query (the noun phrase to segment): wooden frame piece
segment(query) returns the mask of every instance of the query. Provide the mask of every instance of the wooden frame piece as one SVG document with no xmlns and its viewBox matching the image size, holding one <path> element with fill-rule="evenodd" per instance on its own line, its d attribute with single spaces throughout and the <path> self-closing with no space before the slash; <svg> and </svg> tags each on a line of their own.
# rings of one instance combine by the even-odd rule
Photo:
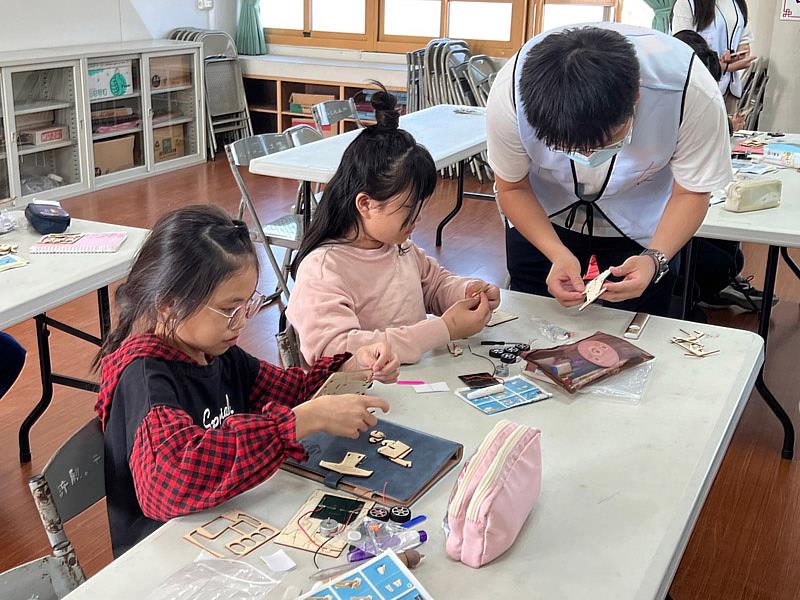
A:
<svg viewBox="0 0 800 600">
<path fill-rule="evenodd" d="M 335 463 L 323 460 L 319 462 L 319 466 L 326 469 L 345 475 L 357 477 L 368 477 L 373 474 L 373 470 L 362 469 L 357 466 L 366 458 L 366 455 L 355 452 L 347 452 L 344 458 L 339 463 Z"/>
<path fill-rule="evenodd" d="M 611 274 L 610 268 L 601 273 L 594 279 L 587 284 L 584 291 L 585 297 L 584 303 L 579 307 L 579 311 L 581 311 L 596 301 L 607 289 L 604 285 L 605 281 Z"/>
<path fill-rule="evenodd" d="M 229 558 L 230 556 L 220 552 L 218 548 L 212 544 L 203 543 L 214 540 L 221 540 L 232 532 L 238 536 L 222 545 L 235 557 L 242 557 L 267 543 L 279 533 L 279 529 L 259 519 L 241 511 L 231 511 L 223 514 L 184 535 L 186 540 L 218 558 Z M 213 526 L 221 522 L 226 525 L 218 530 Z"/>
</svg>

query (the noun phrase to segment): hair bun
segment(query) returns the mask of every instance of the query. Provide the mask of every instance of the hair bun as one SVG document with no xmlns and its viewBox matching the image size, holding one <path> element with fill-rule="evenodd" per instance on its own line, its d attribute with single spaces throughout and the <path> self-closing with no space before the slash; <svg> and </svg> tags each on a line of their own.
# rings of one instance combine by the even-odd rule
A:
<svg viewBox="0 0 800 600">
<path fill-rule="evenodd" d="M 390 93 L 381 85 L 381 89 L 372 94 L 371 103 L 375 111 L 375 117 L 378 128 L 385 129 L 398 129 L 400 114 L 396 109 L 397 99 L 394 95 Z"/>
</svg>

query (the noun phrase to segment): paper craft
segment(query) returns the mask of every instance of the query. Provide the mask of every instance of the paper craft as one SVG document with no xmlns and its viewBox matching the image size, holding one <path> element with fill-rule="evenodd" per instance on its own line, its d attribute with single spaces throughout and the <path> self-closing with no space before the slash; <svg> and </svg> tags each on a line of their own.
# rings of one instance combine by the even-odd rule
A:
<svg viewBox="0 0 800 600">
<path fill-rule="evenodd" d="M 447 392 L 451 390 L 446 382 L 436 382 L 436 383 L 417 385 L 412 386 L 416 393 L 424 393 Z"/>
<path fill-rule="evenodd" d="M 492 316 L 490 320 L 487 324 L 487 327 L 493 327 L 500 324 L 514 320 L 518 318 L 518 316 L 498 309 L 492 312 Z"/>
<path fill-rule="evenodd" d="M 0 272 L 11 269 L 24 266 L 28 264 L 28 261 L 25 260 L 16 255 L 8 254 L 0 257 Z"/>
<path fill-rule="evenodd" d="M 318 550 L 320 555 L 336 558 L 340 556 L 347 544 L 347 540 L 336 538 L 329 538 L 319 534 L 319 526 L 322 520 L 330 517 L 340 522 L 342 511 L 335 506 L 331 507 L 331 499 L 339 498 L 352 503 L 352 510 L 343 521 L 353 526 L 357 526 L 375 503 L 369 500 L 356 500 L 346 495 L 319 489 L 314 491 L 306 501 L 290 519 L 287 525 L 273 541 L 277 544 L 295 548 L 313 553 Z M 328 501 L 322 503 L 324 497 Z"/>
<path fill-rule="evenodd" d="M 486 414 L 495 414 L 516 407 L 532 403 L 552 397 L 550 393 L 544 391 L 528 380 L 520 376 L 514 376 L 506 379 L 503 383 L 504 390 L 498 393 L 470 400 L 467 396 L 472 391 L 469 387 L 456 390 L 456 395 L 469 404 Z"/>
<path fill-rule="evenodd" d="M 610 268 L 601 273 L 594 279 L 585 286 L 585 302 L 579 307 L 579 311 L 581 311 L 596 301 L 606 290 L 604 286 L 605 281 L 611 274 Z"/>
<path fill-rule="evenodd" d="M 390 549 L 371 560 L 358 566 L 327 583 L 326 586 L 301 596 L 299 600 L 427 600 L 433 600 L 431 596 L 394 553 Z"/>
<path fill-rule="evenodd" d="M 246 513 L 238 511 L 231 511 L 223 514 L 184 535 L 185 539 L 218 558 L 240 557 L 265 544 L 277 534 L 279 529 Z"/>
<path fill-rule="evenodd" d="M 112 253 L 117 252 L 126 239 L 128 234 L 117 232 L 110 232 L 108 233 L 94 233 L 82 234 L 78 233 L 64 234 L 49 234 L 44 236 L 29 249 L 32 254 L 69 253 Z"/>
</svg>

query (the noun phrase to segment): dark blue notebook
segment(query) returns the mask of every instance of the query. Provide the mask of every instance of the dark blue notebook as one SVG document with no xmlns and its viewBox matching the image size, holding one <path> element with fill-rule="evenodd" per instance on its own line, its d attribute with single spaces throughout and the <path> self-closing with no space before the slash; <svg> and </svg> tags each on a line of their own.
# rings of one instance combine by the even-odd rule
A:
<svg viewBox="0 0 800 600">
<path fill-rule="evenodd" d="M 385 440 L 396 440 L 413 448 L 403 459 L 412 462 L 411 467 L 403 467 L 378 453 L 381 442 L 373 443 L 369 442 L 370 432 L 365 432 L 357 439 L 341 438 L 322 433 L 311 435 L 301 442 L 310 456 L 304 464 L 289 459 L 281 466 L 286 470 L 323 483 L 329 487 L 339 489 L 389 505 L 410 506 L 439 479 L 460 462 L 463 452 L 461 444 L 386 421 L 380 420 L 374 430 L 382 432 Z M 320 467 L 319 461 L 340 462 L 349 451 L 364 454 L 365 458 L 358 464 L 358 468 L 374 471 L 368 478 L 345 475 Z"/>
</svg>

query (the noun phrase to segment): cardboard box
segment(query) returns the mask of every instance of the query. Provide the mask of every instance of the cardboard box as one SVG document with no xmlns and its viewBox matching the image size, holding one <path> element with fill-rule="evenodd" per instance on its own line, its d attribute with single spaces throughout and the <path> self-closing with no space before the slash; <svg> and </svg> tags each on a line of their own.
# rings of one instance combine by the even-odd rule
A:
<svg viewBox="0 0 800 600">
<path fill-rule="evenodd" d="M 764 148 L 763 160 L 766 162 L 800 170 L 800 145 L 791 143 L 773 143 L 767 144 Z"/>
<path fill-rule="evenodd" d="M 69 139 L 68 131 L 66 126 L 56 125 L 48 125 L 25 130 L 19 132 L 18 137 L 19 144 L 24 145 L 38 145 L 61 141 Z"/>
<path fill-rule="evenodd" d="M 292 93 L 289 98 L 290 106 L 290 112 L 306 114 L 311 114 L 313 106 L 320 103 L 336 99 L 335 95 L 296 93 Z"/>
<path fill-rule="evenodd" d="M 291 126 L 293 127 L 297 125 L 304 124 L 316 128 L 316 124 L 312 119 L 296 118 L 293 117 L 291 120 Z M 336 135 L 337 131 L 334 126 L 327 125 L 322 127 L 322 132 L 324 137 L 330 137 Z"/>
<path fill-rule="evenodd" d="M 132 61 L 129 59 L 91 65 L 87 69 L 89 96 L 90 100 L 123 97 L 133 93 L 133 74 Z"/>
<path fill-rule="evenodd" d="M 95 176 L 103 175 L 135 167 L 134 158 L 135 135 L 129 135 L 96 142 L 93 143 L 95 171 Z"/>
<path fill-rule="evenodd" d="M 154 137 L 154 159 L 156 163 L 181 157 L 185 155 L 185 150 L 184 129 L 183 125 L 171 125 L 173 126 L 162 127 L 154 129 L 153 133 Z"/>
<path fill-rule="evenodd" d="M 189 55 L 176 55 L 178 56 L 157 57 L 150 60 L 150 86 L 154 90 L 190 85 L 192 82 L 191 71 L 192 73 L 192 57 Z"/>
</svg>

